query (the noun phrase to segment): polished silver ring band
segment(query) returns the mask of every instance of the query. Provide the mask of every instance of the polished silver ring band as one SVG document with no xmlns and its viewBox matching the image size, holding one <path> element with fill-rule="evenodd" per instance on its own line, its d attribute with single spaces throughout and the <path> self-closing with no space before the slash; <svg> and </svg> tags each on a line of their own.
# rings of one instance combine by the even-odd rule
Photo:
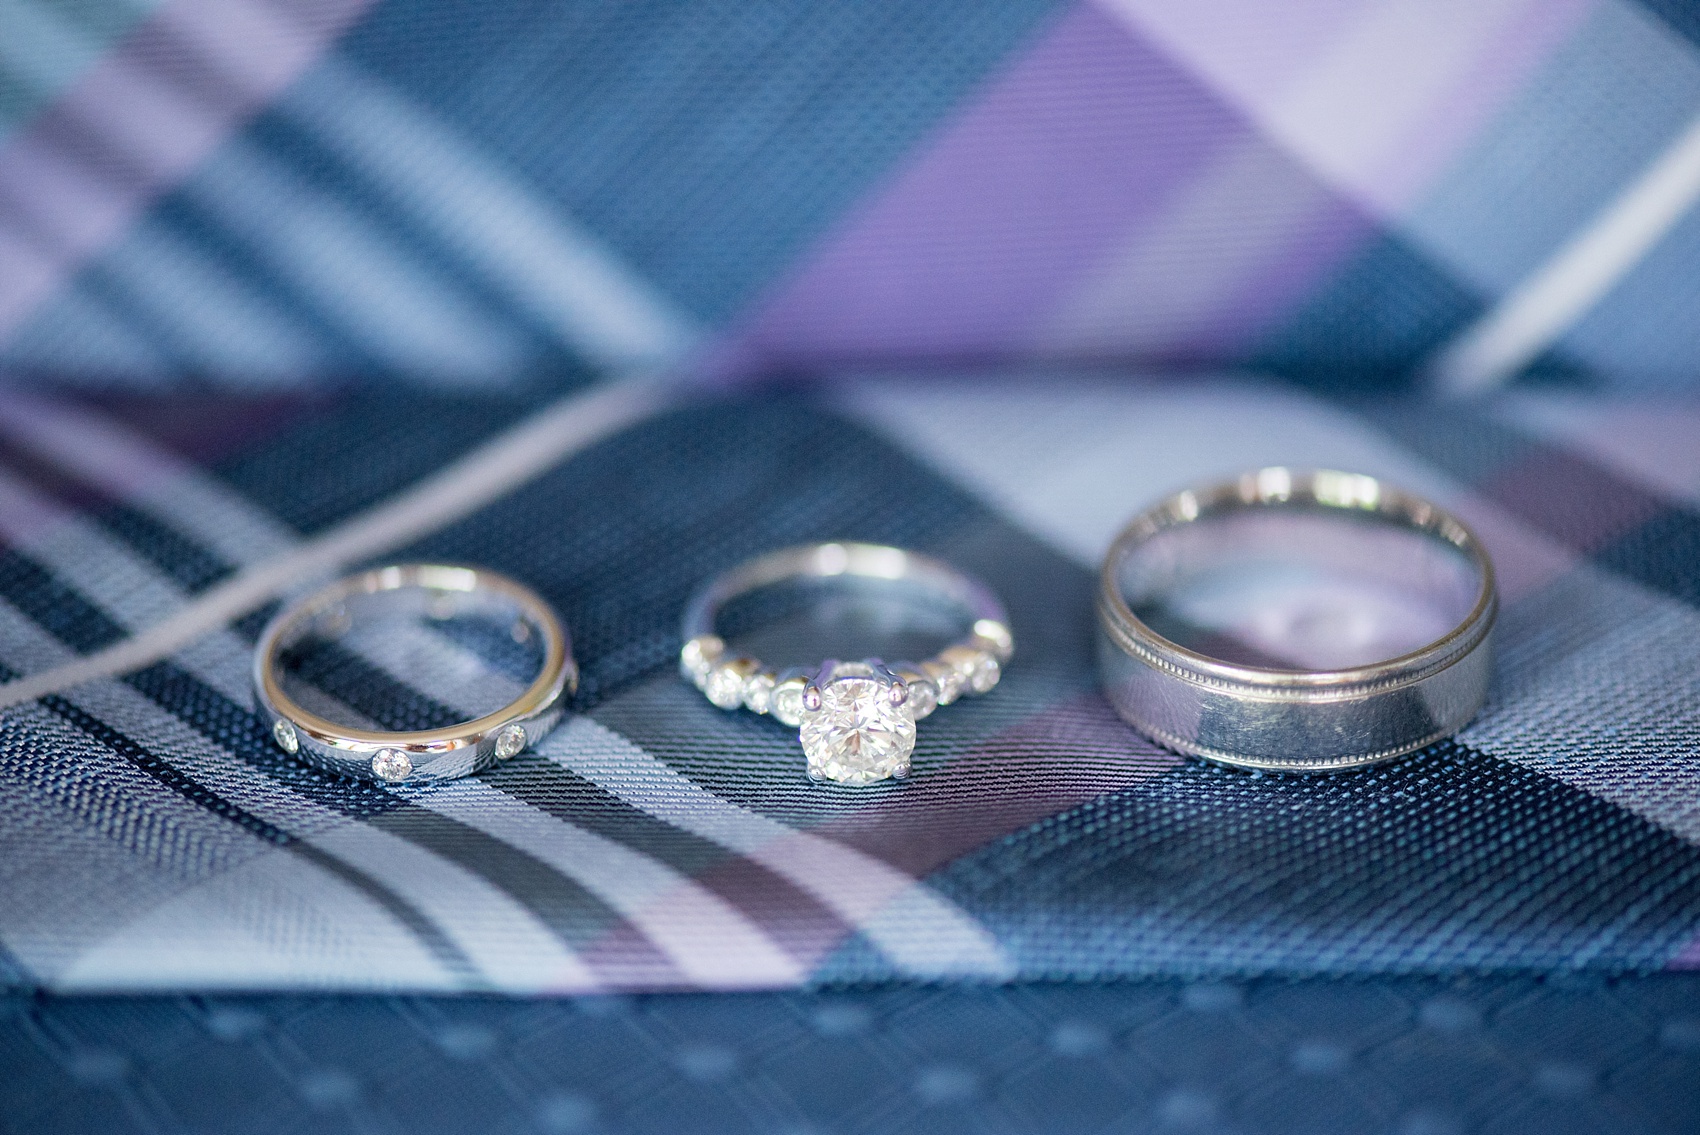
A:
<svg viewBox="0 0 1700 1135">
<path fill-rule="evenodd" d="M 726 710 L 744 708 L 798 729 L 811 780 L 860 785 L 909 775 L 916 722 L 962 696 L 987 693 L 996 685 L 1014 649 L 1007 613 L 995 595 L 983 584 L 937 559 L 890 546 L 836 542 L 787 548 L 753 559 L 708 582 L 688 603 L 682 623 L 681 673 L 715 705 Z M 876 657 L 855 662 L 828 660 L 814 668 L 777 672 L 750 656 L 728 654 L 726 642 L 716 633 L 716 620 L 727 602 L 754 591 L 789 581 L 846 577 L 914 584 L 964 614 L 968 634 L 925 661 L 886 663 Z"/>
<path fill-rule="evenodd" d="M 1359 767 L 1410 753 L 1451 735 L 1470 721 L 1482 705 L 1492 672 L 1491 634 L 1497 610 L 1493 564 L 1481 542 L 1460 520 L 1429 502 L 1369 476 L 1331 471 L 1302 471 L 1276 467 L 1248 473 L 1234 481 L 1177 494 L 1135 518 L 1114 541 L 1104 561 L 1099 589 L 1100 670 L 1105 692 L 1121 716 L 1143 734 L 1170 749 L 1233 766 L 1267 770 L 1320 771 Z M 1374 663 L 1337 670 L 1278 669 L 1232 663 L 1190 650 L 1156 633 L 1132 611 L 1123 590 L 1130 558 L 1161 532 L 1243 510 L 1348 510 L 1443 541 L 1462 553 L 1480 584 L 1466 615 L 1448 633 L 1408 653 Z"/>
<path fill-rule="evenodd" d="M 282 611 L 267 625 L 256 647 L 253 680 L 260 712 L 269 720 L 273 739 L 283 751 L 340 774 L 397 784 L 442 781 L 470 775 L 495 760 L 507 760 L 543 738 L 560 720 L 564 699 L 576 687 L 577 673 L 566 630 L 550 606 L 531 590 L 506 577 L 484 569 L 432 564 L 403 564 L 372 569 L 335 582 Z M 419 613 L 438 619 L 450 617 L 464 605 L 500 602 L 505 610 L 518 609 L 515 636 L 541 635 L 542 666 L 537 676 L 517 699 L 493 713 L 447 728 L 417 731 L 382 731 L 343 726 L 303 707 L 286 693 L 279 669 L 281 654 L 311 633 L 335 638 L 349 627 L 349 609 L 360 597 L 395 592 L 391 599 L 418 604 Z"/>
</svg>

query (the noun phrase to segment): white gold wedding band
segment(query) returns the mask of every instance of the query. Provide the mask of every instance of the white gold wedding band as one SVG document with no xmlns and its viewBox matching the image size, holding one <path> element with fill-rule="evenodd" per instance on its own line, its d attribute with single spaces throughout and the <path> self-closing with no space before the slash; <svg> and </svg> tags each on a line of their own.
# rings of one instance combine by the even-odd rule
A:
<svg viewBox="0 0 1700 1135">
<path fill-rule="evenodd" d="M 1300 471 L 1277 467 L 1257 470 L 1230 482 L 1176 494 L 1135 518 L 1113 543 L 1103 565 L 1099 589 L 1100 671 L 1106 694 L 1124 720 L 1169 749 L 1239 767 L 1300 771 L 1336 770 L 1366 765 L 1418 750 L 1459 730 L 1478 712 L 1491 676 L 1491 634 L 1497 610 L 1493 565 L 1484 547 L 1466 525 L 1443 509 L 1370 476 L 1330 471 Z M 1436 554 L 1459 564 L 1446 584 L 1449 631 L 1393 657 L 1333 668 L 1308 669 L 1242 664 L 1183 647 L 1156 631 L 1133 610 L 1140 596 L 1155 593 L 1190 571 L 1206 570 L 1222 544 L 1212 544 L 1202 522 L 1247 517 L 1265 533 L 1286 525 L 1302 538 L 1291 518 L 1303 516 L 1329 523 L 1356 517 L 1391 540 L 1408 540 L 1411 532 L 1442 545 Z M 1417 569 L 1394 566 L 1422 583 Z"/>
<path fill-rule="evenodd" d="M 577 672 L 566 630 L 548 604 L 529 589 L 504 576 L 479 568 L 409 563 L 372 569 L 335 582 L 282 611 L 263 631 L 256 649 L 253 679 L 260 711 L 269 723 L 274 741 L 287 753 L 341 774 L 394 783 L 440 781 L 466 776 L 495 760 L 506 760 L 539 741 L 559 722 L 565 697 L 576 687 Z M 279 668 L 282 654 L 312 633 L 334 637 L 348 629 L 350 607 L 378 593 L 395 593 L 389 598 L 418 605 L 418 610 L 440 620 L 461 609 L 498 604 L 505 613 L 517 609 L 516 636 L 540 635 L 541 671 L 517 699 L 492 713 L 447 728 L 393 732 L 344 726 L 302 706 L 286 692 Z"/>
</svg>

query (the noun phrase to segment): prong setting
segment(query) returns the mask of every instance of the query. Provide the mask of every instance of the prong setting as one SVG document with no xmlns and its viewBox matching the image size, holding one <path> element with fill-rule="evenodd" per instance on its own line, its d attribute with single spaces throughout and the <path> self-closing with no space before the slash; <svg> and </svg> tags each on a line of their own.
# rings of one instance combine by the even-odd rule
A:
<svg viewBox="0 0 1700 1135">
<path fill-rule="evenodd" d="M 860 785 L 910 775 L 916 722 L 961 697 L 988 692 L 998 681 L 1015 645 L 1002 605 L 984 585 L 942 562 L 916 552 L 880 545 L 838 542 L 781 549 L 738 566 L 706 582 L 685 607 L 680 671 L 716 704 L 729 709 L 738 705 L 798 729 L 811 780 Z M 969 618 L 965 634 L 925 661 L 887 665 L 877 657 L 848 662 L 829 658 L 813 669 L 775 672 L 750 658 L 732 656 L 714 629 L 718 617 L 730 601 L 775 584 L 796 580 L 819 582 L 841 578 L 915 585 Z"/>
<path fill-rule="evenodd" d="M 907 765 L 914 745 L 914 719 L 901 708 L 909 695 L 908 685 L 875 658 L 856 662 L 829 661 L 803 688 L 803 713 L 799 733 L 811 776 L 838 783 L 861 785 L 890 778 L 898 768 Z"/>
</svg>

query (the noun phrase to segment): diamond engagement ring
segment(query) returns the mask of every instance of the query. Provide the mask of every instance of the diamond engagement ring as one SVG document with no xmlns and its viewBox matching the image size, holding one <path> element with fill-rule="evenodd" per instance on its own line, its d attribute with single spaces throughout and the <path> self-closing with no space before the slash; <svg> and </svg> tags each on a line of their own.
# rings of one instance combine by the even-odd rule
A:
<svg viewBox="0 0 1700 1135">
<path fill-rule="evenodd" d="M 984 585 L 936 559 L 893 547 L 855 543 L 826 543 L 784 549 L 753 559 L 711 581 L 688 603 L 682 626 L 681 672 L 715 705 L 726 710 L 746 708 L 798 729 L 811 780 L 861 785 L 909 775 L 918 721 L 962 696 L 990 692 L 1014 650 L 1004 607 Z M 729 601 L 777 584 L 807 580 L 870 581 L 919 586 L 934 603 L 940 601 L 963 614 L 969 633 L 925 662 L 887 664 L 876 658 L 853 661 L 829 660 L 812 669 L 772 670 L 753 657 L 729 654 L 726 642 L 716 633 L 716 620 Z"/>
<path fill-rule="evenodd" d="M 393 783 L 433 782 L 467 776 L 495 760 L 507 760 L 543 738 L 560 721 L 564 699 L 576 687 L 577 673 L 567 632 L 549 605 L 531 590 L 495 572 L 466 567 L 408 563 L 369 570 L 333 583 L 282 611 L 264 630 L 256 648 L 253 679 L 260 713 L 270 724 L 272 740 L 285 752 L 341 774 Z M 322 642 L 337 647 L 361 618 L 380 606 L 426 627 L 447 627 L 452 619 L 464 619 L 514 649 L 541 656 L 537 673 L 517 699 L 491 713 L 448 727 L 408 731 L 346 726 L 301 704 L 304 698 L 325 711 L 327 693 L 292 682 L 283 665 L 293 653 Z M 425 638 L 426 651 L 436 642 L 445 656 L 457 652 L 454 641 Z"/>
<path fill-rule="evenodd" d="M 1361 766 L 1416 751 L 1463 728 L 1484 703 L 1492 668 L 1491 634 L 1497 611 L 1494 570 L 1486 549 L 1460 520 L 1426 500 L 1365 475 L 1273 467 L 1250 472 L 1232 482 L 1179 493 L 1138 516 L 1114 541 L 1104 561 L 1099 592 L 1100 670 L 1106 694 L 1126 722 L 1165 747 L 1232 766 L 1317 772 Z"/>
</svg>

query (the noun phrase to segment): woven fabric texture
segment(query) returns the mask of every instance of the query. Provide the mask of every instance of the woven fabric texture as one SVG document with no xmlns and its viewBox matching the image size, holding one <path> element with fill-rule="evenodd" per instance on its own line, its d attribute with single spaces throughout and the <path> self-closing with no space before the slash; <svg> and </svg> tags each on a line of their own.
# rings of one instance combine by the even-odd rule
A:
<svg viewBox="0 0 1700 1135">
<path fill-rule="evenodd" d="M 746 1131 L 867 1133 L 1192 1132 L 1201 1135 L 1464 1135 L 1579 1134 L 1686 1135 L 1700 1106 L 1700 974 L 1631 979 L 1436 978 L 911 988 L 775 994 L 600 996 L 567 1000 L 383 997 L 0 998 L 0 1050 L 15 1073 L 0 1081 L 0 1125 L 38 1135 L 330 1132 L 677 1133 Z"/>
<path fill-rule="evenodd" d="M 0 939 L 10 982 L 54 989 L 238 988 L 559 991 L 774 988 L 837 980 L 1431 972 L 1471 969 L 1646 971 L 1700 964 L 1700 687 L 1700 513 L 1700 409 L 1524 393 L 1466 412 L 1399 400 L 1329 401 L 1277 382 L 1108 380 L 861 380 L 805 394 L 684 400 L 629 426 L 395 557 L 482 563 L 525 581 L 558 607 L 572 630 L 583 677 L 569 721 L 537 749 L 475 778 L 428 788 L 385 788 L 319 774 L 280 752 L 253 711 L 247 677 L 262 610 L 130 675 L 79 684 L 0 715 Z M 1095 688 L 1091 597 L 1095 560 L 1126 516 L 1173 487 L 1275 460 L 1375 472 L 1433 497 L 1475 525 L 1501 569 L 1500 668 L 1487 709 L 1456 739 L 1361 774 L 1254 777 L 1174 757 L 1123 726 Z M 12 398 L 0 415 L 0 661 L 9 679 L 51 668 L 168 616 L 234 572 L 319 535 L 527 414 L 548 392 L 522 395 Z M 676 674 L 677 621 L 688 593 L 707 576 L 774 546 L 835 537 L 898 543 L 941 556 L 991 583 L 1008 604 L 1020 650 L 994 693 L 943 709 L 922 724 L 912 779 L 861 790 L 811 785 L 794 735 L 770 719 L 716 710 Z M 452 712 L 465 690 L 380 650 L 352 651 L 332 670 L 349 704 Z"/>
<path fill-rule="evenodd" d="M 824 5 L 795 1 L 653 3 L 393 0 L 16 0 L 0 12 L 0 363 L 14 376 L 88 384 L 324 385 L 361 377 L 509 387 L 539 375 L 669 363 L 726 379 L 874 361 L 1052 359 L 1255 365 L 1328 381 L 1491 385 L 1524 371 L 1622 388 L 1683 388 L 1700 362 L 1692 325 L 1700 228 L 1700 28 L 1686 6 L 1658 0 L 1447 0 L 1443 3 L 1052 0 Z"/>
</svg>

